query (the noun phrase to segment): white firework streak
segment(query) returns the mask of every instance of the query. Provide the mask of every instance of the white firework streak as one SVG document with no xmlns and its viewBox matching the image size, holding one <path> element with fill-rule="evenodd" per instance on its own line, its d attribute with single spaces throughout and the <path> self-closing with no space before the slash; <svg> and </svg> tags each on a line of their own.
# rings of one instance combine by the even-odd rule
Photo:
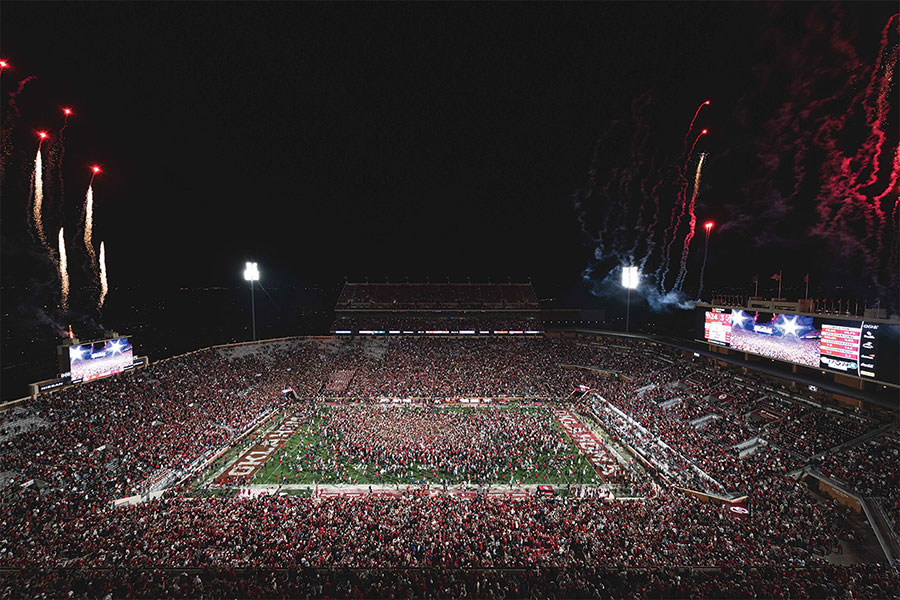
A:
<svg viewBox="0 0 900 600">
<path fill-rule="evenodd" d="M 699 186 L 701 178 L 701 172 L 706 153 L 702 153 L 698 163 L 695 178 L 693 191 L 688 209 L 688 213 L 690 217 L 689 226 L 689 230 L 685 238 L 680 266 L 680 270 L 672 289 L 681 291 L 687 274 L 687 263 L 691 242 L 695 234 L 696 220 L 695 206 L 699 190 Z"/>
<path fill-rule="evenodd" d="M 49 250 L 48 241 L 43 227 L 42 216 L 43 189 L 42 174 L 42 160 L 40 146 L 35 159 L 34 176 L 34 196 L 33 215 L 38 235 L 43 246 Z"/>
<path fill-rule="evenodd" d="M 93 218 L 93 196 L 92 185 L 89 185 L 87 192 L 86 199 L 85 219 L 84 242 L 91 260 L 91 265 L 95 272 L 97 271 L 96 261 L 97 259 L 92 240 Z"/>
<path fill-rule="evenodd" d="M 99 255 L 99 261 L 100 277 L 101 289 L 98 304 L 98 308 L 102 308 L 108 291 L 108 286 L 106 265 L 105 256 L 105 246 L 103 241 L 101 241 Z"/>
<path fill-rule="evenodd" d="M 706 268 L 709 244 L 709 230 L 707 230 L 704 248 L 704 252 L 702 264 L 700 274 L 700 280 L 697 297 L 698 302 L 702 301 L 702 295 L 704 284 L 705 268 Z"/>
<path fill-rule="evenodd" d="M 59 268 L 61 287 L 61 305 L 64 310 L 68 310 L 69 280 L 67 270 L 67 260 L 64 237 L 64 229 L 60 228 L 58 236 L 59 252 Z"/>
</svg>

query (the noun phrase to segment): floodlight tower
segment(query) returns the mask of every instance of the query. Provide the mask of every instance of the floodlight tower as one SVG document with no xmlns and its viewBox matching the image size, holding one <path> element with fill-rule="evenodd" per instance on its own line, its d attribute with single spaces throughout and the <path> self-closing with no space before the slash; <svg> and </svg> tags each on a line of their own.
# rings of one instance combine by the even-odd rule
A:
<svg viewBox="0 0 900 600">
<path fill-rule="evenodd" d="M 244 278 L 250 283 L 251 295 L 252 334 L 253 336 L 253 341 L 256 341 L 255 316 L 255 308 L 254 287 L 253 285 L 254 281 L 259 281 L 259 270 L 256 262 L 247 262 L 244 273 Z"/>
<path fill-rule="evenodd" d="M 630 266 L 628 267 L 624 267 L 622 273 L 622 285 L 627 289 L 626 312 L 626 323 L 625 332 L 629 333 L 630 317 L 630 294 L 632 289 L 636 289 L 638 286 L 640 274 L 637 266 Z"/>
</svg>

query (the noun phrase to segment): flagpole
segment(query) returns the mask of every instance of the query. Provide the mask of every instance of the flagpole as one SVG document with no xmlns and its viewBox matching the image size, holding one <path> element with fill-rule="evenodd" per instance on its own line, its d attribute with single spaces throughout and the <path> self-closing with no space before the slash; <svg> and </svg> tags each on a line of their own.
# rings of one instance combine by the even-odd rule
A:
<svg viewBox="0 0 900 600">
<path fill-rule="evenodd" d="M 779 277 L 778 282 L 779 280 L 778 291 L 778 297 L 781 298 L 782 292 L 782 287 L 783 271 L 782 269 L 779 273 Z"/>
<path fill-rule="evenodd" d="M 805 298 L 807 299 L 809 298 L 808 294 L 809 284 L 809 274 L 807 274 L 805 278 L 806 288 L 805 294 Z"/>
<path fill-rule="evenodd" d="M 754 296 L 757 297 L 759 296 L 758 291 L 759 280 L 759 276 L 757 275 L 755 279 L 755 291 Z"/>
</svg>

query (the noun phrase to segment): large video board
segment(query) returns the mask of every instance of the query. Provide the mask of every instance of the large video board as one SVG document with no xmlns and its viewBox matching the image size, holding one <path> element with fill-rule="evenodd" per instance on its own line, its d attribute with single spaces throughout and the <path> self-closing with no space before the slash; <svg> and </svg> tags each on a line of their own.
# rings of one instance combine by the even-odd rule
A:
<svg viewBox="0 0 900 600">
<path fill-rule="evenodd" d="M 732 310 L 732 318 L 731 347 L 739 350 L 813 367 L 819 367 L 819 343 L 820 331 L 816 326 L 812 317 L 761 312 L 748 312 L 741 310 Z"/>
<path fill-rule="evenodd" d="M 133 353 L 132 346 L 128 338 L 118 338 L 69 347 L 70 371 L 71 382 L 88 381 L 115 374 L 131 367 L 133 363 Z"/>
<path fill-rule="evenodd" d="M 698 310 L 698 336 L 710 343 L 729 347 L 741 351 L 806 366 L 892 383 L 900 383 L 900 326 L 887 323 L 792 314 L 750 311 L 738 309 L 710 308 Z"/>
</svg>

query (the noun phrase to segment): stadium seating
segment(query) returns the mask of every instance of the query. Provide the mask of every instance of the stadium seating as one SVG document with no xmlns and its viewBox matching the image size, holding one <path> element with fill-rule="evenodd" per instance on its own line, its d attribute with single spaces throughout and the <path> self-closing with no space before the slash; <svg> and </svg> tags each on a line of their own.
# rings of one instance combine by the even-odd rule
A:
<svg viewBox="0 0 900 600">
<path fill-rule="evenodd" d="M 823 409 L 782 395 L 783 390 L 755 375 L 705 365 L 644 341 L 612 338 L 347 338 L 293 340 L 206 350 L 155 363 L 146 369 L 44 395 L 0 421 L 0 540 L 0 568 L 11 569 L 0 594 L 88 597 L 93 595 L 190 596 L 201 594 L 359 596 L 401 593 L 523 597 L 572 594 L 597 597 L 627 589 L 647 594 L 829 596 L 848 588 L 865 597 L 897 588 L 897 574 L 877 567 L 836 567 L 829 562 L 847 538 L 845 508 L 813 497 L 787 472 L 807 464 L 810 457 L 872 433 L 882 424 L 874 417 Z M 313 498 L 279 495 L 232 499 L 187 495 L 187 485 L 172 488 L 158 500 L 113 509 L 111 500 L 171 484 L 234 443 L 275 410 L 292 410 L 315 427 L 330 456 L 353 456 L 376 465 L 381 473 L 399 475 L 411 464 L 471 480 L 506 481 L 508 470 L 534 467 L 528 448 L 549 452 L 560 446 L 546 413 L 485 410 L 467 415 L 423 407 L 387 413 L 376 405 L 398 399 L 442 400 L 468 398 L 527 399 L 541 405 L 565 405 L 650 464 L 666 487 L 637 484 L 648 499 L 634 503 L 608 502 L 602 498 L 470 498 L 412 491 L 399 497 Z M 897 499 L 897 431 L 812 461 L 812 466 L 866 495 Z M 675 491 L 679 487 L 723 496 L 748 494 L 752 514 L 743 518 Z M 723 578 L 679 571 L 701 567 L 730 575 Z M 338 403 L 327 419 L 318 411 L 323 403 Z M 297 392 L 299 403 L 280 393 L 289 386 Z M 391 580 L 371 570 L 392 568 Z M 263 568 L 249 580 L 238 572 Z M 314 468 L 335 469 L 335 460 Z"/>
</svg>

